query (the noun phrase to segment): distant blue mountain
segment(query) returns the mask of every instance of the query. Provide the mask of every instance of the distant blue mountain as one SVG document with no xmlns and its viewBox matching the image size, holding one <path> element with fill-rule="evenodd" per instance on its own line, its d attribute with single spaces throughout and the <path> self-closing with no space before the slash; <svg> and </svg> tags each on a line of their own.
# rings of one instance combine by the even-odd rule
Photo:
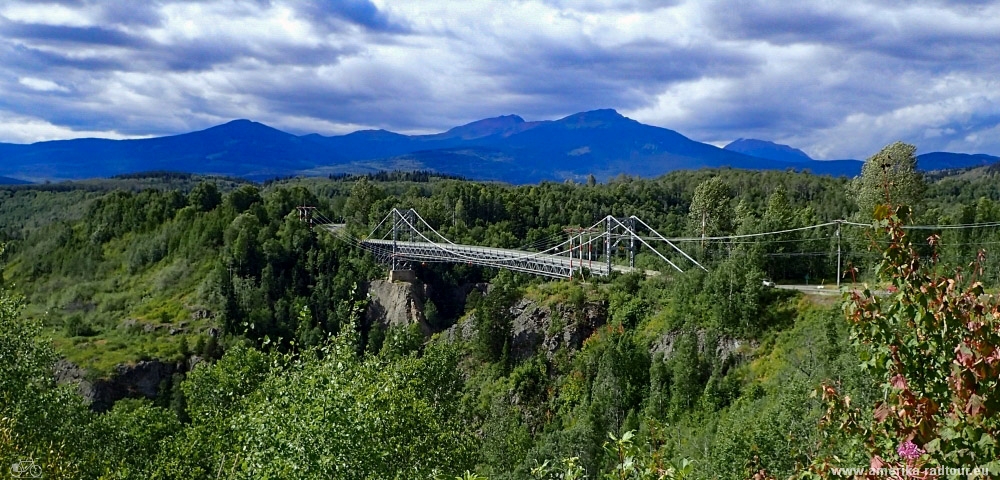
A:
<svg viewBox="0 0 1000 480">
<path fill-rule="evenodd" d="M 725 146 L 724 149 L 756 157 L 798 164 L 808 164 L 818 162 L 826 162 L 829 166 L 828 171 L 835 171 L 842 167 L 839 171 L 846 175 L 853 176 L 859 173 L 862 162 L 858 160 L 832 160 L 824 161 L 814 160 L 801 150 L 792 147 L 763 140 L 741 138 Z M 917 156 L 917 166 L 919 170 L 926 171 L 967 168 L 994 164 L 1000 161 L 1000 157 L 983 154 L 967 154 L 944 152 L 933 152 Z"/>
<path fill-rule="evenodd" d="M 789 162 L 808 162 L 814 160 L 803 151 L 789 146 L 768 141 L 755 139 L 746 139 L 740 138 L 726 145 L 724 149 L 756 157 Z"/>
<path fill-rule="evenodd" d="M 337 136 L 293 135 L 250 120 L 237 120 L 204 130 L 173 136 L 131 140 L 82 139 L 44 142 L 27 145 L 0 143 L 0 174 L 36 180 L 80 179 L 156 170 L 237 176 L 257 180 L 279 176 L 423 169 L 473 178 L 522 183 L 544 180 L 585 179 L 589 173 L 603 180 L 620 174 L 654 176 L 674 170 L 713 167 L 808 170 L 820 174 L 856 176 L 862 163 L 854 160 L 832 161 L 813 160 L 798 149 L 761 140 L 741 139 L 723 149 L 690 139 L 672 130 L 643 124 L 610 110 L 597 110 L 574 114 L 558 120 L 529 122 L 516 115 L 487 118 L 432 135 L 404 135 L 383 130 L 365 130 Z M 919 157 L 921 169 L 953 168 L 973 162 L 994 162 L 998 157 L 937 153 Z"/>
<path fill-rule="evenodd" d="M 724 149 L 764 159 L 785 162 L 788 166 L 811 171 L 815 173 L 824 173 L 836 176 L 854 176 L 859 175 L 863 162 L 851 159 L 843 160 L 815 160 L 799 149 L 785 145 L 758 139 L 745 139 L 741 138 L 725 146 Z"/>
<path fill-rule="evenodd" d="M 31 183 L 26 181 L 13 178 L 0 176 L 0 185 L 12 185 L 29 184 Z"/>
<path fill-rule="evenodd" d="M 944 152 L 933 152 L 917 156 L 917 163 L 918 169 L 926 171 L 950 169 L 956 169 L 974 167 L 995 164 L 1000 161 L 1000 157 L 983 154 L 967 154 Z"/>
<path fill-rule="evenodd" d="M 401 139 L 393 139 L 390 146 L 401 149 L 420 148 L 408 153 L 361 163 L 367 168 L 425 168 L 477 178 L 502 180 L 519 183 L 543 180 L 584 179 L 590 173 L 603 180 L 621 174 L 645 176 L 656 176 L 675 170 L 708 167 L 726 167 L 752 169 L 812 168 L 815 173 L 844 174 L 841 168 L 828 168 L 825 162 L 795 165 L 724 150 L 711 145 L 691 140 L 672 130 L 646 125 L 625 117 L 613 110 L 598 110 L 576 114 L 554 121 L 526 122 L 515 116 L 483 120 L 435 135 L 409 137 L 410 144 L 400 145 Z M 317 169 L 317 173 L 350 171 L 357 163 Z M 345 137 L 333 137 L 338 141 L 343 142 Z"/>
<path fill-rule="evenodd" d="M 324 162 L 335 161 L 336 157 L 321 149 L 315 148 L 300 137 L 248 120 L 238 120 L 204 130 L 180 135 L 136 140 L 81 139 L 41 142 L 29 145 L 0 144 L 0 174 L 13 174 L 23 178 L 61 180 L 100 177 L 143 171 L 164 170 L 261 178 L 283 175 Z"/>
</svg>

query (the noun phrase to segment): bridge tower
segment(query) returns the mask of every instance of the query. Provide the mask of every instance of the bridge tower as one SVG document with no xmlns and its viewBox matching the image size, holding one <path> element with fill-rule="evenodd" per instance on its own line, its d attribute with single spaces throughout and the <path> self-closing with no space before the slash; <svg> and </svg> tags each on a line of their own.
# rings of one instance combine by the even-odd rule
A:
<svg viewBox="0 0 1000 480">
<path fill-rule="evenodd" d="M 401 211 L 397 209 L 393 210 L 391 267 L 389 274 L 389 281 L 397 281 L 412 282 L 416 280 L 415 273 L 409 262 L 400 260 L 399 247 L 399 242 L 404 240 L 399 237 L 406 235 L 406 241 L 413 242 L 416 219 L 416 212 L 412 208 L 405 211 Z"/>
<path fill-rule="evenodd" d="M 635 269 L 635 256 L 637 249 L 636 238 L 637 240 L 636 230 L 635 217 L 621 217 L 607 216 L 604 221 L 605 223 L 605 244 L 607 268 L 609 272 L 611 271 L 612 257 L 615 250 L 627 237 L 628 243 L 626 249 L 629 260 L 629 268 Z"/>
</svg>

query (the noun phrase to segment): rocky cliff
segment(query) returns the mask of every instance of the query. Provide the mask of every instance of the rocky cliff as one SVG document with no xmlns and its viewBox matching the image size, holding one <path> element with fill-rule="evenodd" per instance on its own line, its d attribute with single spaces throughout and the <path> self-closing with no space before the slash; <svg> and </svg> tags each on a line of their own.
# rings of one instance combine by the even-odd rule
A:
<svg viewBox="0 0 1000 480">
<path fill-rule="evenodd" d="M 561 347 L 572 353 L 582 348 L 584 341 L 598 329 L 606 324 L 609 316 L 607 302 L 586 302 L 582 308 L 565 304 L 545 305 L 526 299 L 521 299 L 510 309 L 514 318 L 512 324 L 511 352 L 513 359 L 520 361 L 541 353 L 550 361 Z M 697 331 L 698 348 L 702 353 L 707 349 L 714 349 L 714 356 L 725 361 L 747 358 L 757 345 L 753 342 L 735 338 L 709 338 L 705 331 Z M 444 332 L 444 340 L 449 341 L 472 341 L 475 337 L 475 311 L 465 319 Z M 652 359 L 661 356 L 665 360 L 672 356 L 675 344 L 681 333 L 676 331 L 662 334 L 650 343 L 649 349 Z"/>
<path fill-rule="evenodd" d="M 550 307 L 523 299 L 513 306 L 510 312 L 515 316 L 513 322 L 511 351 L 515 360 L 522 360 L 539 353 L 544 354 L 550 360 L 560 347 L 573 351 L 580 349 L 584 341 L 598 328 L 607 323 L 607 303 L 587 303 L 580 309 L 568 305 L 560 304 Z"/>
<path fill-rule="evenodd" d="M 58 383 L 67 384 L 77 384 L 78 391 L 92 410 L 100 412 L 110 410 L 116 401 L 126 398 L 156 398 L 160 391 L 160 385 L 166 381 L 170 381 L 174 373 L 185 372 L 201 359 L 193 357 L 186 362 L 168 363 L 155 360 L 141 361 L 133 365 L 124 364 L 116 366 L 114 372 L 106 378 L 90 379 L 84 370 L 64 359 L 58 361 L 55 366 L 55 378 Z"/>
<path fill-rule="evenodd" d="M 424 334 L 428 336 L 433 332 L 425 317 L 425 303 L 428 293 L 423 284 L 416 282 L 391 282 L 383 280 L 373 280 L 368 285 L 369 302 L 365 314 L 365 321 L 368 326 L 398 327 L 416 324 Z"/>
</svg>

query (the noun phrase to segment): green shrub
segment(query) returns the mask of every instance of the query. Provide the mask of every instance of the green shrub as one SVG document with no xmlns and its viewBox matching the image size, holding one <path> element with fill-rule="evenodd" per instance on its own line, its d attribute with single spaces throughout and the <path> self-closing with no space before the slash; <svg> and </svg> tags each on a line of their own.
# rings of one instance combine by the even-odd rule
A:
<svg viewBox="0 0 1000 480">
<path fill-rule="evenodd" d="M 65 329 L 68 336 L 73 337 L 90 337 L 95 335 L 98 333 L 90 323 L 80 314 L 74 314 L 65 319 Z"/>
</svg>

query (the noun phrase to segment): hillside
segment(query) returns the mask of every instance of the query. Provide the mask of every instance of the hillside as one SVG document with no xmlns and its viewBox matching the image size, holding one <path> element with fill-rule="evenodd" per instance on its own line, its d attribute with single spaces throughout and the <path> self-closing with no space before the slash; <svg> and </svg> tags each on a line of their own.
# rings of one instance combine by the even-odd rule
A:
<svg viewBox="0 0 1000 480">
<path fill-rule="evenodd" d="M 811 393 L 828 383 L 869 416 L 889 379 L 862 370 L 849 323 L 836 296 L 814 297 L 766 286 L 764 281 L 831 286 L 837 273 L 835 227 L 802 228 L 856 213 L 845 179 L 789 171 L 680 170 L 654 179 L 624 178 L 593 185 L 548 182 L 519 186 L 410 175 L 293 179 L 260 186 L 168 173 L 71 184 L 0 187 L 0 241 L 7 243 L 0 293 L 0 347 L 21 361 L 0 364 L 1 404 L 19 423 L 0 423 L 0 443 L 39 461 L 47 477 L 92 477 L 116 468 L 146 478 L 203 478 L 225 463 L 235 476 L 325 478 L 458 475 L 466 471 L 491 479 L 531 478 L 531 470 L 545 464 L 596 478 L 623 466 L 622 451 L 644 468 L 687 470 L 686 478 L 739 480 L 761 469 L 784 479 L 828 458 L 848 467 L 870 459 L 863 438 L 819 427 L 828 404 Z M 508 248 L 544 248 L 566 240 L 564 228 L 587 224 L 602 214 L 638 215 L 703 263 L 708 269 L 676 272 L 643 245 L 635 256 L 636 267 L 660 272 L 552 281 L 462 264 L 414 264 L 418 283 L 384 282 L 385 266 L 353 244 L 302 223 L 294 211 L 300 205 L 313 205 L 324 218 L 346 218 L 349 231 L 362 238 L 395 206 L 413 207 L 444 236 L 461 243 Z M 935 179 L 915 213 L 920 223 L 1000 222 L 995 173 L 983 169 Z M 941 230 L 938 265 L 967 265 L 977 246 L 1000 242 L 998 229 Z M 869 269 L 882 255 L 870 250 L 865 227 L 845 228 L 840 254 L 868 283 L 882 283 Z M 51 388 L 52 365 L 58 361 L 59 378 L 84 385 L 94 411 L 87 410 L 77 393 Z M 998 260 L 988 257 L 980 278 L 991 291 L 1000 283 Z M 702 242 L 697 235 L 749 234 L 783 230 L 776 236 Z M 9 298 L 11 287 L 28 297 L 22 310 Z M 624 242 L 613 261 L 628 262 Z M 573 124 L 600 123 L 602 118 L 577 118 Z M 485 126 L 460 135 L 481 135 Z"/>
</svg>

